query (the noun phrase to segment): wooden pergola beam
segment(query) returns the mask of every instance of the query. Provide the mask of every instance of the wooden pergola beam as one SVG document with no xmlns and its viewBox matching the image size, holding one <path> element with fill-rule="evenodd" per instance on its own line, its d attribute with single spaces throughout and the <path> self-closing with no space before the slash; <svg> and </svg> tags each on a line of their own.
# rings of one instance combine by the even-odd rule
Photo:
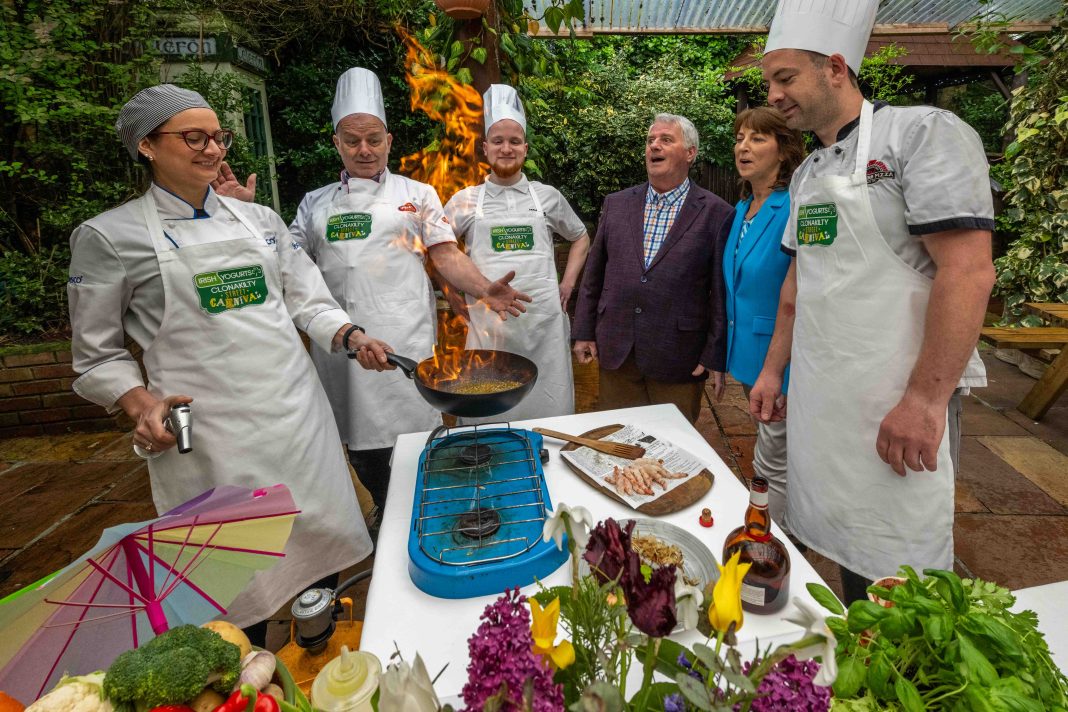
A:
<svg viewBox="0 0 1068 712">
<path fill-rule="evenodd" d="M 685 35 L 712 34 L 766 34 L 769 29 L 765 26 L 759 26 L 642 28 L 625 27 L 615 28 L 576 28 L 574 36 L 578 38 L 587 39 L 597 35 L 658 35 L 662 34 Z M 974 23 L 963 23 L 952 27 L 946 23 L 929 23 L 927 24 L 876 24 L 873 30 L 872 36 L 895 36 L 939 33 L 946 34 L 976 29 Z M 998 28 L 1000 32 L 1013 33 L 1050 32 L 1053 26 L 1051 22 L 1017 22 Z M 536 37 L 542 39 L 567 38 L 571 36 L 565 31 L 555 34 L 543 25 Z"/>
</svg>

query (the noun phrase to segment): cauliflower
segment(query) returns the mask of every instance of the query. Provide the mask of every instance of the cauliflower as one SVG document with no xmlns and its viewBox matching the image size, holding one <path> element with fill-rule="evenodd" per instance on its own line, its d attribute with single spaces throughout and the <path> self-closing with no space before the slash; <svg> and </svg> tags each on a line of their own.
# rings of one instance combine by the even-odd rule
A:
<svg viewBox="0 0 1068 712">
<path fill-rule="evenodd" d="M 102 670 L 85 676 L 64 676 L 50 692 L 26 708 L 25 712 L 114 712 L 114 708 L 110 701 L 104 697 L 102 686 L 105 674 Z"/>
</svg>

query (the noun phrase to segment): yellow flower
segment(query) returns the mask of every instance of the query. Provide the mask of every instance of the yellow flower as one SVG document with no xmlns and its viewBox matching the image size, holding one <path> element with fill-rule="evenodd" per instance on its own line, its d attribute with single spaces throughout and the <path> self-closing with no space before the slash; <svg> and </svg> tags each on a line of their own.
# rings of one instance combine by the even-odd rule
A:
<svg viewBox="0 0 1068 712">
<path fill-rule="evenodd" d="M 735 631 L 741 628 L 743 621 L 743 611 L 741 605 L 741 584 L 752 563 L 739 564 L 740 552 L 735 551 L 725 566 L 718 566 L 720 575 L 714 586 L 710 605 L 708 611 L 709 621 L 714 630 L 724 633 L 730 631 L 732 624 Z"/>
<path fill-rule="evenodd" d="M 535 598 L 528 599 L 531 607 L 532 617 L 532 636 L 534 641 L 533 652 L 545 658 L 554 669 L 562 669 L 567 667 L 575 661 L 575 653 L 572 644 L 566 640 L 561 641 L 559 645 L 554 645 L 557 633 L 560 611 L 560 601 L 557 596 L 544 610 Z"/>
</svg>

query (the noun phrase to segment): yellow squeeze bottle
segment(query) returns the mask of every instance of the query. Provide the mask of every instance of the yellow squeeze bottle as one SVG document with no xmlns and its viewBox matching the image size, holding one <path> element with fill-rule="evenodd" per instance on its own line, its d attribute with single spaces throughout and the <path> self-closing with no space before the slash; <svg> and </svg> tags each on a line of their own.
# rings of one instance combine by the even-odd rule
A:
<svg viewBox="0 0 1068 712">
<path fill-rule="evenodd" d="M 314 707 L 325 712 L 372 712 L 371 699 L 378 686 L 382 663 L 373 654 L 363 651 L 349 651 L 348 646 L 342 646 L 340 655 L 326 664 L 316 677 L 312 685 L 311 694 L 311 701 Z"/>
</svg>

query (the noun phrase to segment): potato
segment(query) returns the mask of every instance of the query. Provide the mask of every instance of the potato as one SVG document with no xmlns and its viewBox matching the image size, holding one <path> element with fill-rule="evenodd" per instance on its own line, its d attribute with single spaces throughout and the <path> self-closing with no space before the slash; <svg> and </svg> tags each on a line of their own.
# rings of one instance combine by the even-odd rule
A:
<svg viewBox="0 0 1068 712">
<path fill-rule="evenodd" d="M 195 712 L 212 712 L 226 701 L 225 697 L 209 687 L 205 689 L 192 700 L 188 705 Z"/>
<path fill-rule="evenodd" d="M 203 624 L 202 627 L 213 631 L 220 635 L 223 639 L 239 647 L 241 660 L 250 652 L 252 647 L 248 638 L 241 629 L 228 622 L 222 621 L 210 621 Z"/>
</svg>

